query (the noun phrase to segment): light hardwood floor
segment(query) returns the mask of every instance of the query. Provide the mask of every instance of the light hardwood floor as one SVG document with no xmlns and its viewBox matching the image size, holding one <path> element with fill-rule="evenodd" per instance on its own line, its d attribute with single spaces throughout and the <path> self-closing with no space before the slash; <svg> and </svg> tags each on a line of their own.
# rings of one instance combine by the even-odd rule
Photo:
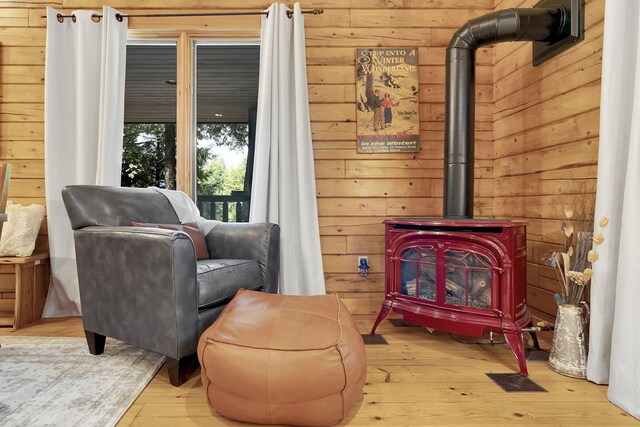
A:
<svg viewBox="0 0 640 427">
<path fill-rule="evenodd" d="M 477 345 L 457 342 L 447 334 L 436 332 L 432 334 L 421 328 L 411 327 L 395 327 L 385 320 L 377 330 L 388 340 L 389 345 L 367 345 L 368 375 L 363 397 L 351 411 L 348 418 L 339 425 L 363 426 L 500 425 L 534 424 L 547 426 L 576 425 L 640 425 L 640 423 L 609 402 L 606 397 L 606 387 L 561 376 L 550 371 L 544 362 L 528 362 L 530 377 L 548 391 L 547 393 L 505 393 L 484 374 L 490 372 L 516 372 L 517 366 L 514 357 L 506 345 Z M 248 425 L 226 419 L 216 414 L 207 404 L 199 375 L 194 375 L 183 387 L 176 388 L 168 384 L 167 369 L 163 367 L 121 420 L 118 426 L 215 426 Z M 42 319 L 35 324 L 16 332 L 0 327 L 0 335 L 83 336 L 80 318 L 65 319 Z M 375 317 L 369 315 L 355 316 L 361 331 L 368 331 Z"/>
</svg>

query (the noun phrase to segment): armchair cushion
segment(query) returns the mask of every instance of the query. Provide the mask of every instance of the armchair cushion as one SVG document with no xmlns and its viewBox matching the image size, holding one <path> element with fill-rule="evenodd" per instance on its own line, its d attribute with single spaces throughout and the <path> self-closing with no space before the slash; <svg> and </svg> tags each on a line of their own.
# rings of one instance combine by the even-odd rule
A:
<svg viewBox="0 0 640 427">
<path fill-rule="evenodd" d="M 262 274 L 257 260 L 235 259 L 214 259 L 210 260 L 197 261 L 197 268 L 198 309 L 202 310 L 222 304 L 231 300 L 239 289 L 259 290 L 263 285 Z"/>
<path fill-rule="evenodd" d="M 209 254 L 206 242 L 205 237 L 197 223 L 173 224 L 139 223 L 141 222 L 131 221 L 131 225 L 135 227 L 144 227 L 159 228 L 185 232 L 191 239 L 194 245 L 197 260 L 209 259 Z"/>
</svg>

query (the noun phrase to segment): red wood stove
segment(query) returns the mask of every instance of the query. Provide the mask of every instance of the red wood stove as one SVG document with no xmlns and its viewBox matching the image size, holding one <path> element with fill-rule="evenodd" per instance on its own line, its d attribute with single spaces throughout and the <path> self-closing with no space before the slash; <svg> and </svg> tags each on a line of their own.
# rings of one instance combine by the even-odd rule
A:
<svg viewBox="0 0 640 427">
<path fill-rule="evenodd" d="M 407 218 L 385 220 L 385 299 L 371 332 L 373 335 L 379 324 L 391 310 L 402 314 L 406 321 L 422 326 L 469 336 L 483 336 L 491 331 L 503 334 L 518 362 L 521 376 L 528 376 L 522 332 L 522 328 L 531 324 L 531 317 L 526 305 L 526 221 L 484 220 L 472 219 L 454 220 L 448 219 Z"/>
<path fill-rule="evenodd" d="M 501 42 L 528 40 L 552 43 L 567 37 L 573 24 L 567 6 L 543 6 L 539 8 L 501 10 L 470 20 L 455 32 L 446 50 L 445 107 L 444 134 L 443 219 L 402 219 L 386 220 L 385 300 L 371 333 L 391 309 L 403 314 L 406 320 L 419 325 L 472 336 L 481 336 L 491 331 L 502 333 L 517 358 L 522 376 L 527 376 L 522 331 L 532 320 L 525 303 L 526 287 L 526 221 L 473 220 L 474 206 L 475 52 L 479 47 Z M 542 53 L 537 59 L 549 58 Z"/>
</svg>

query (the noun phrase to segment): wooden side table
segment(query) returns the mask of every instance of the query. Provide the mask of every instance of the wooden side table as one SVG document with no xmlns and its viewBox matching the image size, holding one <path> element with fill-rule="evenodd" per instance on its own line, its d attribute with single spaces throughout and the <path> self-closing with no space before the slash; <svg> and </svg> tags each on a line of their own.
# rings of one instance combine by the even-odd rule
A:
<svg viewBox="0 0 640 427">
<path fill-rule="evenodd" d="M 28 257 L 0 257 L 0 326 L 11 326 L 15 331 L 37 320 L 41 317 L 48 290 L 49 280 L 48 253 L 36 253 Z"/>
</svg>

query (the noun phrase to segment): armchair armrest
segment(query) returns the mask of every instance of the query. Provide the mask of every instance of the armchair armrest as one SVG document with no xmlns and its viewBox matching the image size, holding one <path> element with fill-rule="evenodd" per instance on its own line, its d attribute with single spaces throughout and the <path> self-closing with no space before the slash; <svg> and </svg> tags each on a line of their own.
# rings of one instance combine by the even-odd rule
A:
<svg viewBox="0 0 640 427">
<path fill-rule="evenodd" d="M 185 233 L 171 230 L 120 226 L 90 226 L 74 231 L 81 302 L 83 307 L 91 307 L 83 316 L 83 323 L 86 330 L 118 339 L 178 359 L 192 353 L 198 338 L 196 268 L 195 252 L 191 240 Z"/>
<path fill-rule="evenodd" d="M 279 250 L 280 229 L 278 225 L 269 223 L 219 223 L 205 236 L 211 259 L 256 259 L 260 267 L 264 282 L 264 291 L 270 293 L 278 293 L 278 279 L 280 255 Z"/>
</svg>

